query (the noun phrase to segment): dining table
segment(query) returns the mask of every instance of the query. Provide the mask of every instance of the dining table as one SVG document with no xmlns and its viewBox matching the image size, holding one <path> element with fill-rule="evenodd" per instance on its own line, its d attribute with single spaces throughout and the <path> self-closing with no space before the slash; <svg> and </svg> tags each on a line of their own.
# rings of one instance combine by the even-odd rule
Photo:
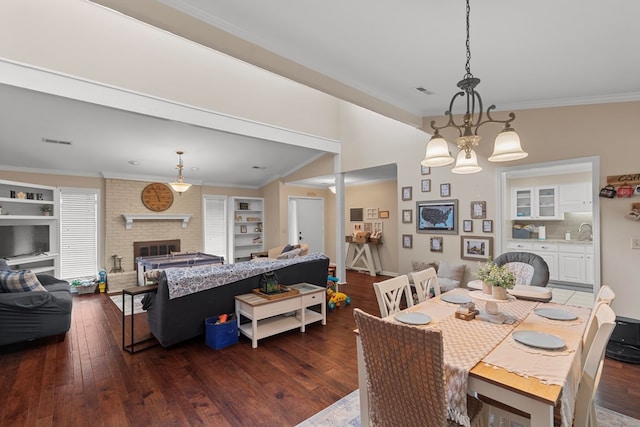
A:
<svg viewBox="0 0 640 427">
<path fill-rule="evenodd" d="M 517 299 L 511 296 L 499 305 L 500 320 L 485 311 L 489 302 L 491 312 L 496 309 L 489 296 L 464 288 L 457 288 L 383 318 L 390 322 L 408 323 L 408 327 L 433 328 L 442 331 L 447 410 L 448 418 L 466 427 L 470 426 L 466 405 L 467 395 L 481 395 L 530 414 L 531 426 L 550 427 L 554 426 L 554 412 L 557 408 L 561 426 L 571 427 L 577 392 L 582 370 L 582 338 L 590 312 L 589 308 Z M 361 426 L 369 426 L 369 406 L 364 355 L 357 329 L 356 336 L 360 398 Z M 469 300 L 480 313 L 471 320 L 465 320 L 465 315 L 456 316 L 456 311 L 461 314 L 467 310 Z M 416 315 L 406 316 L 406 313 L 421 313 L 428 316 L 428 322 L 415 322 Z"/>
</svg>

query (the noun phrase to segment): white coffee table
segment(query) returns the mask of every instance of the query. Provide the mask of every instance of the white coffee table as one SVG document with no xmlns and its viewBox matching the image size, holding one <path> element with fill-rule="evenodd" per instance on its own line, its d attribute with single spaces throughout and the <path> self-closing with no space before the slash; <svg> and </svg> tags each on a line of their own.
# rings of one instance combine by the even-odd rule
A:
<svg viewBox="0 0 640 427">
<path fill-rule="evenodd" d="M 326 326 L 326 288 L 306 283 L 300 284 L 290 285 L 286 287 L 299 290 L 298 294 L 270 300 L 253 293 L 239 295 L 235 297 L 236 314 L 238 323 L 238 331 L 252 340 L 252 347 L 257 349 L 257 340 L 293 329 L 300 328 L 300 332 L 305 332 L 305 325 L 319 321 Z M 251 320 L 251 323 L 240 323 L 243 317 Z M 320 304 L 320 312 L 309 309 Z"/>
</svg>

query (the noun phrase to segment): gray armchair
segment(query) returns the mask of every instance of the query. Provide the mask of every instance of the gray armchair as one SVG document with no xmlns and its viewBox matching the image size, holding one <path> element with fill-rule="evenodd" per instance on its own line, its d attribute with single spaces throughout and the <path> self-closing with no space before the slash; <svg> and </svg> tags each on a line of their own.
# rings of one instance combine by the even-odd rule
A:
<svg viewBox="0 0 640 427">
<path fill-rule="evenodd" d="M 549 267 L 542 257 L 536 254 L 527 252 L 506 252 L 495 258 L 494 263 L 499 266 L 507 264 L 509 269 L 516 275 L 516 285 L 526 285 L 543 287 L 547 286 L 549 279 Z"/>
</svg>

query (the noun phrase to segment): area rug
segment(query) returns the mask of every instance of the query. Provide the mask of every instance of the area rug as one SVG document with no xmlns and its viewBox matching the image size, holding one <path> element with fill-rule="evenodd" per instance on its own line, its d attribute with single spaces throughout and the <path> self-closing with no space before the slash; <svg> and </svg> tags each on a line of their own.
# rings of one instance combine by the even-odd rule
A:
<svg viewBox="0 0 640 427">
<path fill-rule="evenodd" d="M 348 395 L 299 424 L 297 427 L 325 427 L 360 426 L 359 403 L 359 391 L 356 390 Z M 596 404 L 596 414 L 599 427 L 640 427 L 640 421 L 598 406 Z"/>
<path fill-rule="evenodd" d="M 142 308 L 142 299 L 145 295 L 136 295 L 133 297 L 134 301 L 134 314 L 143 313 L 144 311 Z M 111 301 L 117 306 L 120 311 L 122 311 L 122 294 L 110 296 Z M 131 314 L 131 296 L 127 295 L 125 297 L 125 314 L 127 315 Z"/>
</svg>

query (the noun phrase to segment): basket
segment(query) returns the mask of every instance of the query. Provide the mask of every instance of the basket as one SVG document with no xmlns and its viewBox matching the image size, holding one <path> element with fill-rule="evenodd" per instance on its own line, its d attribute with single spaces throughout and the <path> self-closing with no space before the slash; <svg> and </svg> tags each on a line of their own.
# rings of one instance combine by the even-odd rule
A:
<svg viewBox="0 0 640 427">
<path fill-rule="evenodd" d="M 92 284 L 85 286 L 81 285 L 77 286 L 72 286 L 72 289 L 75 289 L 77 293 L 81 295 L 84 294 L 91 294 L 95 292 L 97 285 L 98 284 Z"/>
<path fill-rule="evenodd" d="M 218 350 L 232 345 L 238 343 L 238 332 L 237 321 L 232 315 L 229 321 L 222 323 L 216 323 L 218 319 L 217 317 L 210 317 L 205 319 L 205 340 L 207 345 L 211 348 Z"/>
</svg>

